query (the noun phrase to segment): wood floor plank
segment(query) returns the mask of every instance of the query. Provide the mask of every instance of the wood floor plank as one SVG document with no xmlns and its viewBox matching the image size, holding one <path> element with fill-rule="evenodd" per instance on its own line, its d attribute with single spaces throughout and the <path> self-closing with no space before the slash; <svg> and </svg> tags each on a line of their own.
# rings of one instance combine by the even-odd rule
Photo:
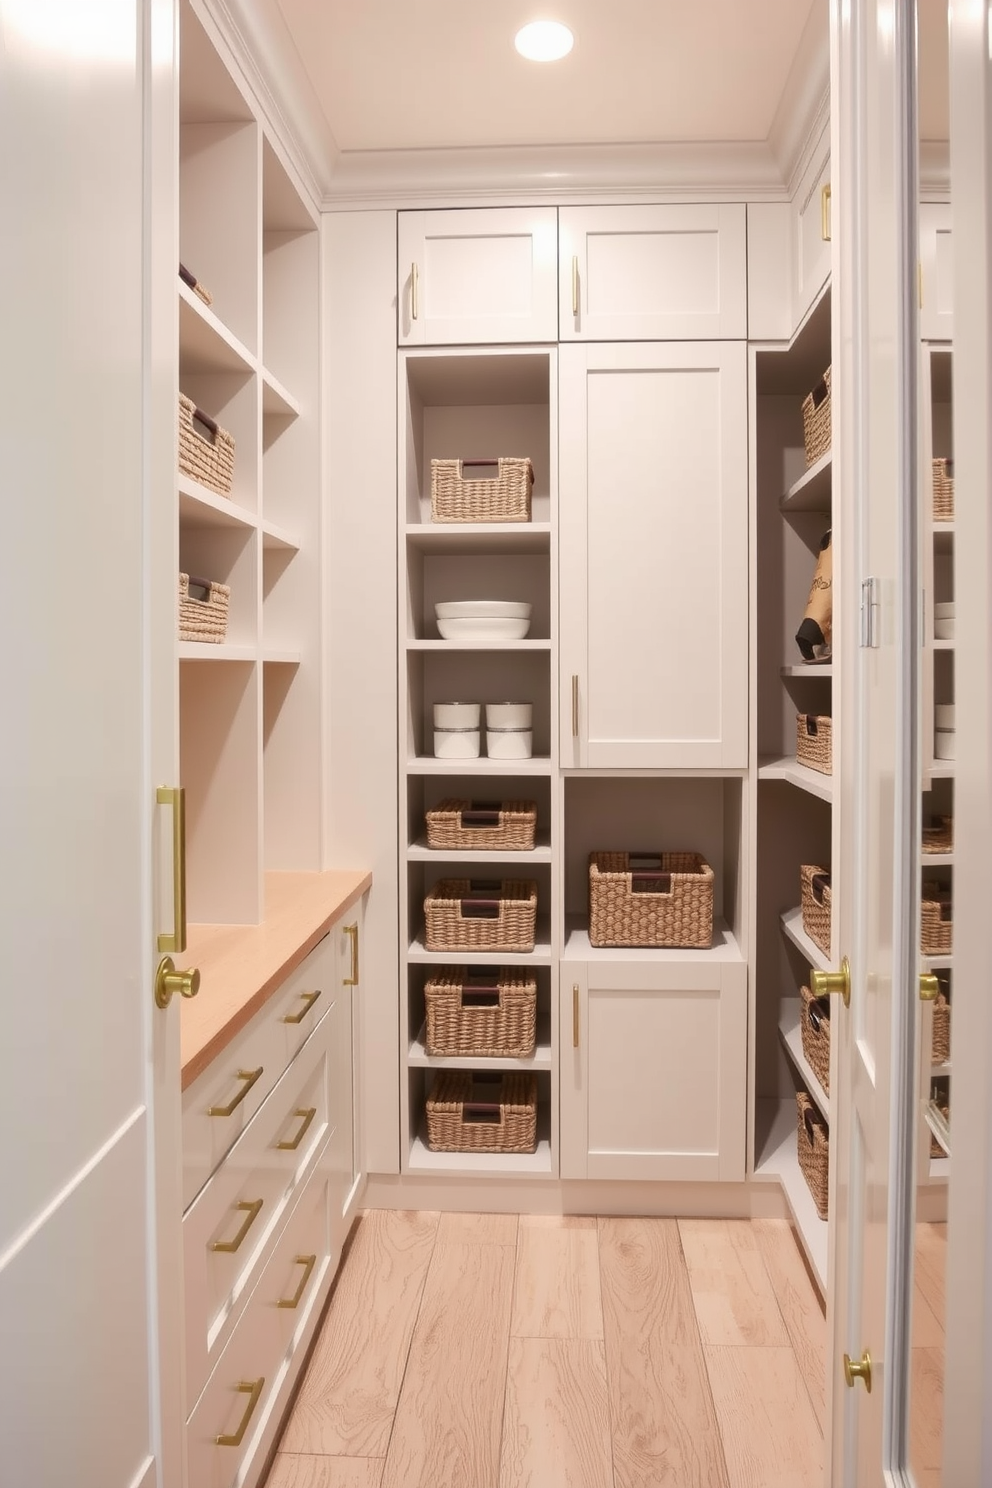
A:
<svg viewBox="0 0 992 1488">
<path fill-rule="evenodd" d="M 265 1482 L 265 1488 L 379 1488 L 383 1466 L 383 1459 L 323 1456 L 279 1453 L 275 1459 L 270 1474 Z"/>
<path fill-rule="evenodd" d="M 822 1488 L 824 1469 L 824 1444 L 792 1347 L 705 1346 L 705 1354 L 726 1460 L 730 1488 Z"/>
<path fill-rule="evenodd" d="M 786 1346 L 790 1341 L 753 1228 L 748 1220 L 680 1219 L 678 1224 L 702 1341 L 715 1346 L 767 1345 Z"/>
<path fill-rule="evenodd" d="M 728 1477 L 676 1220 L 605 1218 L 599 1220 L 600 1255 L 609 1397 L 616 1488 L 729 1488 Z"/>
<path fill-rule="evenodd" d="M 522 1216 L 518 1233 L 513 1311 L 511 1319 L 511 1337 L 603 1339 L 603 1320 L 599 1264 L 599 1239 L 595 1221 L 574 1222 L 571 1217 L 551 1216 L 535 1221 Z"/>
<path fill-rule="evenodd" d="M 382 1488 L 497 1488 L 515 1252 L 510 1246 L 478 1243 L 457 1245 L 438 1242 L 432 1258 L 386 1457 Z"/>
<path fill-rule="evenodd" d="M 945 1334 L 943 1320 L 935 1316 L 921 1281 L 917 1276 L 914 1287 L 911 1340 L 912 1347 L 939 1348 L 944 1346 Z"/>
<path fill-rule="evenodd" d="M 515 1245 L 517 1240 L 518 1217 L 514 1214 L 448 1213 L 441 1214 L 437 1238 L 440 1243 L 490 1243 Z"/>
<path fill-rule="evenodd" d="M 914 1470 L 940 1470 L 942 1458 L 944 1360 L 943 1349 L 913 1347 L 911 1351 L 911 1385 L 909 1407 L 910 1437 L 910 1463 Z"/>
<path fill-rule="evenodd" d="M 372 1211 L 362 1216 L 280 1447 L 284 1452 L 352 1457 L 385 1457 L 410 1344 L 435 1243 L 439 1215 L 432 1213 Z"/>
<path fill-rule="evenodd" d="M 754 1232 L 795 1354 L 822 1434 L 826 1429 L 826 1376 L 827 1338 L 826 1319 L 818 1293 L 808 1273 L 790 1224 L 784 1219 L 753 1220 Z"/>
<path fill-rule="evenodd" d="M 504 1488 L 614 1488 L 604 1345 L 599 1340 L 562 1338 L 512 1338 L 510 1344 L 499 1484 Z"/>
<path fill-rule="evenodd" d="M 945 1299 L 947 1224 L 927 1223 L 917 1223 L 914 1250 L 914 1277 L 935 1317 L 943 1322 L 946 1316 Z"/>
</svg>

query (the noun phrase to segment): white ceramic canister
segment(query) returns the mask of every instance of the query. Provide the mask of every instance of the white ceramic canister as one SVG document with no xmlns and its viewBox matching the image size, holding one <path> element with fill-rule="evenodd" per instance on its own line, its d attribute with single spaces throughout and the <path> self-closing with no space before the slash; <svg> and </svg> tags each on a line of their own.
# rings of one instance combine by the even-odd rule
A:
<svg viewBox="0 0 992 1488">
<path fill-rule="evenodd" d="M 955 731 L 955 709 L 953 704 L 937 704 L 934 708 L 935 734 L 934 739 L 934 757 L 943 760 L 954 760 L 956 756 L 955 751 L 956 736 Z"/>
<path fill-rule="evenodd" d="M 433 709 L 433 721 L 435 729 L 445 730 L 454 729 L 478 729 L 480 725 L 481 705 L 476 702 L 451 701 L 435 703 Z"/>
<path fill-rule="evenodd" d="M 532 728 L 533 704 L 526 702 L 506 702 L 486 703 L 486 725 L 488 730 L 528 730 Z"/>
<path fill-rule="evenodd" d="M 955 606 L 953 601 L 937 603 L 934 607 L 934 638 L 940 640 L 953 640 L 955 636 Z"/>
<path fill-rule="evenodd" d="M 490 758 L 506 760 L 512 760 L 530 758 L 532 754 L 532 729 L 487 729 L 486 738 L 487 753 Z"/>
<path fill-rule="evenodd" d="M 480 729 L 434 729 L 434 754 L 436 758 L 449 759 L 479 758 L 480 753 Z"/>
</svg>

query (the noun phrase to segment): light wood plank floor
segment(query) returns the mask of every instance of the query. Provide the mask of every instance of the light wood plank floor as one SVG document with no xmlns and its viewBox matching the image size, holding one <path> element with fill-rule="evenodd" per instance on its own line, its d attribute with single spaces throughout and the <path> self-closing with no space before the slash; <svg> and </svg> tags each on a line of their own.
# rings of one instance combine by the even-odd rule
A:
<svg viewBox="0 0 992 1488">
<path fill-rule="evenodd" d="M 268 1488 L 620 1488 L 820 1488 L 823 1471 L 823 1317 L 821 1305 L 786 1222 L 471 1215 L 369 1211 L 360 1220 L 272 1467 Z"/>
</svg>

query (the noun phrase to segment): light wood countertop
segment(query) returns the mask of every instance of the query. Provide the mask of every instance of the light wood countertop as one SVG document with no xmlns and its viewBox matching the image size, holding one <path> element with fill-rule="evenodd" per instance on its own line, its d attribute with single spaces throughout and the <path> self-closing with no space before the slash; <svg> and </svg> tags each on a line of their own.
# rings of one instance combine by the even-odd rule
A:
<svg viewBox="0 0 992 1488">
<path fill-rule="evenodd" d="M 189 925 L 186 951 L 178 962 L 184 967 L 198 967 L 202 976 L 198 997 L 183 1002 L 181 1010 L 181 1049 L 182 1087 L 185 1091 L 311 951 L 336 919 L 354 905 L 371 885 L 371 872 L 333 870 L 324 872 L 268 873 L 265 877 L 265 921 L 257 925 Z"/>
</svg>

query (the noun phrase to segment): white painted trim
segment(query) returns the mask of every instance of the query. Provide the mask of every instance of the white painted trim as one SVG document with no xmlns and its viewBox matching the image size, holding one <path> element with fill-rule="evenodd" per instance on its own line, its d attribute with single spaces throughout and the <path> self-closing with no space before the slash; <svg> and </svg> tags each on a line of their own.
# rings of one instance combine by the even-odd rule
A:
<svg viewBox="0 0 992 1488">
<path fill-rule="evenodd" d="M 949 141 L 943 140 L 934 141 L 921 141 L 919 148 L 919 173 L 920 201 L 925 202 L 950 202 L 950 148 Z"/>
<path fill-rule="evenodd" d="M 822 45 L 823 37 L 828 34 L 827 0 L 817 0 L 812 7 L 769 132 L 768 142 L 790 196 L 794 193 L 828 125 L 830 96 L 830 49 Z"/>
</svg>

